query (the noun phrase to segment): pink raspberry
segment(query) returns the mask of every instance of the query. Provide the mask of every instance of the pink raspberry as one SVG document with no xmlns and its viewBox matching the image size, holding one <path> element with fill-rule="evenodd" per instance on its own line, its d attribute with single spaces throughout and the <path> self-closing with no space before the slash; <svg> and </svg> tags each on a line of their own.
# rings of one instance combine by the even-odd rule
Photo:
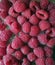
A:
<svg viewBox="0 0 55 65">
<path fill-rule="evenodd" d="M 44 46 L 44 49 L 46 57 L 51 57 L 53 53 L 52 49 L 46 46 L 45 48 Z"/>
<path fill-rule="evenodd" d="M 39 19 L 44 20 L 48 19 L 48 13 L 44 10 L 38 10 L 37 12 L 36 10 L 36 15 Z"/>
<path fill-rule="evenodd" d="M 24 58 L 22 64 L 23 65 L 30 65 L 30 63 L 27 58 Z"/>
<path fill-rule="evenodd" d="M 16 51 L 14 54 L 14 56 L 17 58 L 15 59 L 22 60 L 23 56 L 22 52 L 20 51 Z"/>
<path fill-rule="evenodd" d="M 40 43 L 41 44 L 46 45 L 48 41 L 47 36 L 46 34 L 40 34 L 38 35 L 38 39 Z"/>
<path fill-rule="evenodd" d="M 24 43 L 25 41 L 25 43 L 29 41 L 30 37 L 29 35 L 22 32 L 19 33 L 19 37 Z"/>
<path fill-rule="evenodd" d="M 29 22 L 25 22 L 22 26 L 22 29 L 24 33 L 29 33 L 31 29 L 31 24 Z"/>
<path fill-rule="evenodd" d="M 25 17 L 20 15 L 20 16 L 17 17 L 17 20 L 20 25 L 24 24 L 26 20 L 26 18 Z"/>
<path fill-rule="evenodd" d="M 40 58 L 36 59 L 35 63 L 37 64 L 35 65 L 45 65 L 45 59 L 43 58 Z"/>
<path fill-rule="evenodd" d="M 26 10 L 22 12 L 22 15 L 28 19 L 31 17 L 31 10 L 30 9 L 26 9 Z"/>
<path fill-rule="evenodd" d="M 0 56 L 4 56 L 6 53 L 6 49 L 5 48 L 1 48 L 0 46 Z"/>
<path fill-rule="evenodd" d="M 23 44 L 23 43 L 19 37 L 17 36 L 16 35 L 12 42 L 11 46 L 13 49 L 17 49 L 21 47 Z"/>
<path fill-rule="evenodd" d="M 49 1 L 47 0 L 40 0 L 40 7 L 44 9 L 46 9 L 48 7 Z"/>
<path fill-rule="evenodd" d="M 34 48 L 38 47 L 39 42 L 38 42 L 37 38 L 32 37 L 29 41 L 28 44 L 30 48 Z"/>
<path fill-rule="evenodd" d="M 30 48 L 28 46 L 25 46 L 21 47 L 21 52 L 25 55 L 26 55 L 30 52 Z"/>
<path fill-rule="evenodd" d="M 36 48 L 34 48 L 34 53 L 37 57 L 42 58 L 44 57 L 44 52 L 42 48 L 40 47 Z"/>
<path fill-rule="evenodd" d="M 31 1 L 29 5 L 30 9 L 34 12 L 37 10 L 39 10 L 39 3 L 35 1 Z"/>
<path fill-rule="evenodd" d="M 36 16 L 35 14 L 34 14 L 30 17 L 29 22 L 34 25 L 38 24 L 39 20 Z"/>
<path fill-rule="evenodd" d="M 8 45 L 6 50 L 7 54 L 11 54 L 14 53 L 15 50 L 11 47 L 11 44 Z"/>
<path fill-rule="evenodd" d="M 3 60 L 0 60 L 0 65 L 4 65 L 4 64 Z"/>
<path fill-rule="evenodd" d="M 26 6 L 24 2 L 22 2 L 16 1 L 14 5 L 14 10 L 19 13 L 24 11 L 26 8 Z"/>
<path fill-rule="evenodd" d="M 36 58 L 36 57 L 33 52 L 30 52 L 27 56 L 28 60 L 31 62 L 33 62 Z"/>
<path fill-rule="evenodd" d="M 46 65 L 54 65 L 54 62 L 53 58 L 46 58 L 46 62 L 45 60 Z"/>
<path fill-rule="evenodd" d="M 50 28 L 50 23 L 47 21 L 40 21 L 39 26 L 42 31 L 46 30 Z"/>
<path fill-rule="evenodd" d="M 31 29 L 30 34 L 31 36 L 35 36 L 35 38 L 38 34 L 40 30 L 38 26 L 32 26 Z"/>
</svg>

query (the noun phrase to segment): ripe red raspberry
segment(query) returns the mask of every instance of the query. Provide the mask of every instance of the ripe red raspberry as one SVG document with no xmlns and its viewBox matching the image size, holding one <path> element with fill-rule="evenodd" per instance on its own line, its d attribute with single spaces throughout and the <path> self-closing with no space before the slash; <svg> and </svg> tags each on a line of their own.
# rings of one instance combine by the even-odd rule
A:
<svg viewBox="0 0 55 65">
<path fill-rule="evenodd" d="M 45 60 L 46 65 L 54 65 L 54 61 L 53 58 L 48 58 L 50 57 L 46 58 L 46 62 Z"/>
<path fill-rule="evenodd" d="M 24 2 L 22 2 L 16 1 L 14 5 L 14 10 L 19 13 L 24 11 L 26 8 L 26 6 Z"/>
<path fill-rule="evenodd" d="M 30 65 L 30 63 L 27 58 L 24 58 L 22 64 L 23 65 Z"/>
<path fill-rule="evenodd" d="M 4 64 L 3 60 L 0 60 L 0 65 L 4 65 Z"/>
<path fill-rule="evenodd" d="M 36 15 L 39 19 L 44 20 L 48 19 L 48 13 L 44 10 L 38 10 L 37 12 L 36 10 Z"/>
<path fill-rule="evenodd" d="M 24 33 L 29 33 L 31 29 L 31 25 L 28 21 L 26 22 L 22 25 L 22 29 Z"/>
<path fill-rule="evenodd" d="M 5 48 L 1 48 L 0 46 L 0 56 L 4 56 L 6 53 L 6 49 Z"/>
<path fill-rule="evenodd" d="M 0 32 L 0 39 L 3 41 L 8 41 L 10 38 L 12 34 L 13 33 L 9 30 L 4 30 Z"/>
<path fill-rule="evenodd" d="M 14 34 L 18 34 L 19 33 L 21 29 L 19 24 L 17 22 L 13 22 L 10 27 L 10 29 Z"/>
<path fill-rule="evenodd" d="M 40 30 L 38 26 L 32 26 L 31 29 L 30 34 L 31 36 L 35 36 L 35 38 L 38 34 Z"/>
<path fill-rule="evenodd" d="M 17 36 L 16 35 L 12 42 L 11 46 L 13 49 L 17 49 L 21 47 L 23 44 L 23 43 L 19 37 Z"/>
<path fill-rule="evenodd" d="M 31 17 L 31 10 L 30 9 L 26 9 L 26 10 L 22 12 L 22 15 L 28 19 Z"/>
<path fill-rule="evenodd" d="M 40 43 L 41 44 L 46 45 L 48 41 L 47 36 L 46 34 L 40 34 L 38 35 L 38 39 Z"/>
<path fill-rule="evenodd" d="M 46 30 L 50 28 L 50 23 L 47 21 L 40 21 L 39 26 L 42 31 Z"/>
<path fill-rule="evenodd" d="M 17 14 L 14 10 L 13 5 L 11 8 L 10 6 L 9 12 L 8 10 L 9 15 L 13 17 L 16 17 L 20 14 Z"/>
<path fill-rule="evenodd" d="M 14 54 L 15 58 L 19 60 L 22 60 L 23 56 L 22 52 L 20 51 L 16 51 Z"/>
<path fill-rule="evenodd" d="M 21 52 L 25 55 L 26 55 L 30 52 L 30 48 L 28 46 L 25 46 L 21 47 Z"/>
<path fill-rule="evenodd" d="M 44 50 L 40 47 L 36 48 L 34 48 L 34 53 L 37 57 L 42 58 L 44 57 Z"/>
<path fill-rule="evenodd" d="M 17 20 L 20 25 L 24 24 L 26 20 L 26 18 L 25 17 L 20 15 L 20 16 L 17 17 Z"/>
<path fill-rule="evenodd" d="M 44 46 L 44 49 L 46 57 L 51 57 L 53 53 L 52 49 L 46 46 L 45 48 Z"/>
<path fill-rule="evenodd" d="M 7 54 L 11 54 L 14 53 L 15 50 L 11 47 L 11 44 L 8 45 L 6 50 Z"/>
<path fill-rule="evenodd" d="M 25 43 L 29 41 L 30 37 L 29 35 L 22 32 L 19 33 L 19 37 L 24 43 L 25 41 Z"/>
<path fill-rule="evenodd" d="M 37 38 L 32 37 L 29 41 L 28 44 L 30 48 L 34 48 L 38 47 L 39 42 L 38 42 Z"/>
<path fill-rule="evenodd" d="M 28 60 L 31 62 L 33 62 L 36 58 L 36 57 L 33 52 L 30 52 L 27 56 Z"/>
<path fill-rule="evenodd" d="M 44 9 L 46 9 L 48 7 L 49 1 L 47 0 L 40 0 L 40 7 Z"/>
<path fill-rule="evenodd" d="M 34 14 L 30 17 L 29 22 L 34 25 L 38 24 L 39 20 L 36 16 L 35 14 Z"/>
<path fill-rule="evenodd" d="M 39 10 L 39 3 L 35 1 L 31 1 L 29 5 L 30 9 L 34 12 L 37 10 Z"/>
<path fill-rule="evenodd" d="M 37 64 L 35 65 L 45 65 L 45 59 L 43 58 L 40 58 L 36 59 L 35 63 Z"/>
<path fill-rule="evenodd" d="M 53 48 L 53 47 L 55 44 L 55 38 L 53 38 L 49 40 L 47 44 L 48 47 Z"/>
</svg>

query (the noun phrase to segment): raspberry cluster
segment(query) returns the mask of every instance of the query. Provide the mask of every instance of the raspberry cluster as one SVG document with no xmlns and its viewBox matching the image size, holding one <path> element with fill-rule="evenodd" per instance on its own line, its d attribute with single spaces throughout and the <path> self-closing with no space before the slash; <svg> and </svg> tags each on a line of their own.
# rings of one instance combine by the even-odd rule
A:
<svg viewBox="0 0 55 65">
<path fill-rule="evenodd" d="M 35 63 L 35 65 L 55 65 L 55 61 L 52 57 L 53 53 L 53 48 L 55 45 L 55 4 L 52 3 L 47 0 L 40 0 L 40 2 L 27 0 L 4 0 L 6 1 L 2 0 L 0 2 L 0 65 L 31 65 L 34 61 Z"/>
</svg>

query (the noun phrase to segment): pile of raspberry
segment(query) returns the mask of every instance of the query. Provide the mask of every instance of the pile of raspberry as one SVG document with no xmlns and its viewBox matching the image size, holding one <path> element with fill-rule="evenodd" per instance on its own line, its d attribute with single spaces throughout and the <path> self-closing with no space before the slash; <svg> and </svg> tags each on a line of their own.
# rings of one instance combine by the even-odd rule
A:
<svg viewBox="0 0 55 65">
<path fill-rule="evenodd" d="M 55 4 L 50 2 L 47 0 L 40 0 L 40 2 L 27 0 L 0 0 L 0 65 L 33 65 L 33 62 L 36 65 L 55 65 L 55 61 L 52 56 L 54 52 L 53 53 L 53 48 L 55 45 Z"/>
</svg>

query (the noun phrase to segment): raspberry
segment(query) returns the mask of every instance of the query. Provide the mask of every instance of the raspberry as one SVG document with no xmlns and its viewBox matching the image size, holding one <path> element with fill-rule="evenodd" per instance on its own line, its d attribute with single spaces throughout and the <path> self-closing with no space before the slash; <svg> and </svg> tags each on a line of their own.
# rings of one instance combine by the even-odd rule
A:
<svg viewBox="0 0 55 65">
<path fill-rule="evenodd" d="M 29 63 L 28 59 L 24 58 L 22 64 L 23 65 L 30 65 L 30 61 Z"/>
<path fill-rule="evenodd" d="M 20 51 L 16 51 L 14 54 L 14 55 L 18 60 L 22 60 L 23 56 L 22 52 Z"/>
<path fill-rule="evenodd" d="M 51 57 L 53 53 L 52 49 L 46 46 L 45 48 L 44 46 L 44 49 L 46 57 Z"/>
<path fill-rule="evenodd" d="M 4 65 L 3 60 L 0 60 L 0 65 Z"/>
<path fill-rule="evenodd" d="M 39 42 L 38 42 L 37 38 L 32 37 L 29 41 L 28 44 L 30 48 L 34 48 L 38 47 Z"/>
<path fill-rule="evenodd" d="M 26 55 L 30 52 L 30 48 L 28 46 L 25 46 L 21 47 L 21 52 L 25 55 Z"/>
<path fill-rule="evenodd" d="M 16 1 L 14 5 L 14 10 L 19 13 L 24 11 L 26 8 L 26 6 L 24 2 L 22 2 Z"/>
<path fill-rule="evenodd" d="M 39 19 L 44 20 L 48 19 L 48 13 L 44 10 L 38 10 L 37 12 L 36 10 L 36 15 Z"/>
<path fill-rule="evenodd" d="M 34 14 L 30 17 L 29 22 L 34 25 L 38 24 L 39 21 L 35 14 Z"/>
<path fill-rule="evenodd" d="M 25 41 L 25 43 L 29 41 L 30 37 L 29 35 L 22 32 L 19 33 L 19 37 L 24 43 Z"/>
<path fill-rule="evenodd" d="M 11 54 L 14 53 L 15 50 L 11 47 L 11 44 L 8 45 L 6 50 L 7 54 Z"/>
<path fill-rule="evenodd" d="M 20 16 L 17 17 L 17 20 L 20 25 L 24 24 L 26 20 L 26 18 L 25 17 L 20 15 Z"/>
<path fill-rule="evenodd" d="M 12 42 L 11 46 L 13 49 L 17 49 L 21 47 L 23 44 L 23 43 L 19 37 L 17 36 L 16 35 Z"/>
<path fill-rule="evenodd" d="M 48 41 L 47 36 L 46 34 L 40 34 L 38 35 L 38 39 L 40 43 L 41 44 L 46 45 Z"/>
<path fill-rule="evenodd" d="M 33 36 L 37 36 L 39 32 L 39 27 L 37 26 L 32 26 L 31 28 L 30 35 Z"/>
<path fill-rule="evenodd" d="M 46 62 L 45 60 L 46 65 L 54 65 L 54 60 L 51 58 L 46 58 Z"/>
<path fill-rule="evenodd" d="M 33 52 L 30 52 L 27 56 L 28 60 L 31 62 L 33 62 L 36 58 L 36 57 Z"/>
<path fill-rule="evenodd" d="M 50 23 L 47 21 L 40 21 L 39 26 L 42 31 L 46 30 L 50 28 Z"/>
<path fill-rule="evenodd" d="M 34 12 L 37 10 L 39 10 L 39 6 L 38 2 L 34 1 L 31 1 L 29 5 L 30 9 Z"/>
<path fill-rule="evenodd" d="M 37 57 L 42 58 L 44 57 L 44 52 L 42 48 L 40 47 L 36 48 L 34 48 L 34 53 Z"/>
<path fill-rule="evenodd" d="M 22 26 L 22 29 L 24 33 L 29 33 L 31 28 L 31 24 L 29 22 L 25 22 Z"/>
<path fill-rule="evenodd" d="M 22 15 L 28 19 L 31 17 L 31 10 L 30 9 L 26 9 L 26 10 L 22 12 Z"/>
<path fill-rule="evenodd" d="M 46 9 L 48 7 L 49 1 L 47 0 L 40 0 L 40 4 L 41 8 Z"/>
<path fill-rule="evenodd" d="M 37 64 L 35 65 L 45 65 L 45 59 L 43 58 L 40 58 L 36 59 L 35 63 Z"/>
</svg>

